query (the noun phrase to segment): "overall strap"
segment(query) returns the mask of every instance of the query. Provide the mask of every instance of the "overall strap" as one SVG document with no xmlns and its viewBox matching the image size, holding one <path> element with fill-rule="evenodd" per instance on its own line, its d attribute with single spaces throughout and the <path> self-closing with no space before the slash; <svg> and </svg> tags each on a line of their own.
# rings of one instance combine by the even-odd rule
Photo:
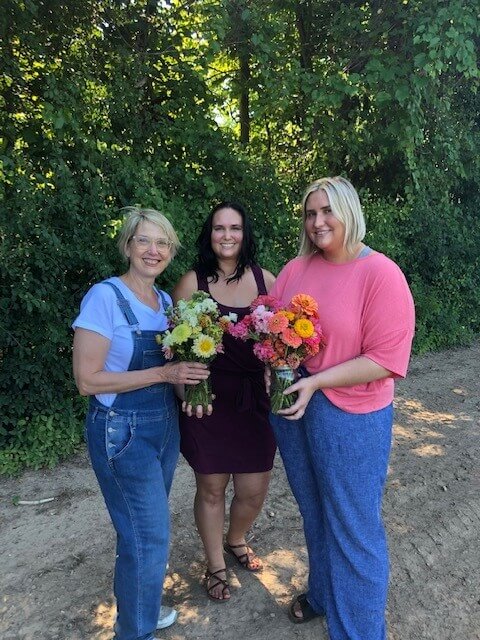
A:
<svg viewBox="0 0 480 640">
<path fill-rule="evenodd" d="M 118 305 L 125 317 L 127 321 L 130 326 L 137 325 L 139 324 L 137 319 L 131 307 L 130 303 L 123 295 L 120 290 L 116 285 L 108 281 L 104 281 L 100 283 L 111 286 L 115 293 L 117 300 Z M 162 298 L 163 301 L 163 295 Z"/>
<path fill-rule="evenodd" d="M 263 272 L 260 266 L 254 263 L 251 268 L 256 282 L 259 295 L 266 295 L 267 291 L 264 279 Z"/>
<path fill-rule="evenodd" d="M 163 310 L 165 313 L 167 309 L 170 305 L 165 296 L 162 290 L 158 290 L 158 292 L 160 295 L 162 302 Z"/>
</svg>

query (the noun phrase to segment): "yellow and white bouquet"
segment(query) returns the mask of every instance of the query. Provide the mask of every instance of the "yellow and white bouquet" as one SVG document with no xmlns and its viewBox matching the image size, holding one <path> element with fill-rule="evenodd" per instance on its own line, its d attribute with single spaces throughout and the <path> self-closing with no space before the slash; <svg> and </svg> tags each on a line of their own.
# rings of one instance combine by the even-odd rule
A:
<svg viewBox="0 0 480 640">
<path fill-rule="evenodd" d="M 162 346 L 166 358 L 171 360 L 174 356 L 181 360 L 201 362 L 208 365 L 218 354 L 223 352 L 222 338 L 231 322 L 236 321 L 236 315 L 221 316 L 217 303 L 204 291 L 196 291 L 190 300 L 179 300 L 175 306 L 169 308 L 166 313 L 169 320 L 169 329 L 163 334 L 157 336 L 157 340 Z M 212 401 L 211 381 L 208 379 L 196 385 L 185 385 L 185 401 L 193 407 L 201 405 L 205 410 Z"/>
</svg>

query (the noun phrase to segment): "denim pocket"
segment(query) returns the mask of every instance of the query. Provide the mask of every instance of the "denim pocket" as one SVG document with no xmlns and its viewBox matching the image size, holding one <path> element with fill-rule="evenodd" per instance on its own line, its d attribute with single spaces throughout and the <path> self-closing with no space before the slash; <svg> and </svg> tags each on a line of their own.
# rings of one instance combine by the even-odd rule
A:
<svg viewBox="0 0 480 640">
<path fill-rule="evenodd" d="M 141 368 L 146 369 L 161 366 L 165 363 L 165 358 L 161 349 L 155 349 L 151 350 L 144 350 L 142 359 L 143 367 Z M 158 393 L 164 390 L 164 383 L 158 383 L 153 385 L 146 387 L 146 391 L 152 393 Z"/>
<path fill-rule="evenodd" d="M 111 461 L 124 453 L 133 441 L 135 433 L 135 427 L 131 416 L 127 416 L 115 415 L 107 420 L 105 436 L 107 456 L 108 460 Z"/>
<path fill-rule="evenodd" d="M 152 350 L 143 350 L 143 369 L 145 369 L 157 366 L 161 366 L 165 363 L 165 358 L 162 349 L 154 349 Z"/>
</svg>

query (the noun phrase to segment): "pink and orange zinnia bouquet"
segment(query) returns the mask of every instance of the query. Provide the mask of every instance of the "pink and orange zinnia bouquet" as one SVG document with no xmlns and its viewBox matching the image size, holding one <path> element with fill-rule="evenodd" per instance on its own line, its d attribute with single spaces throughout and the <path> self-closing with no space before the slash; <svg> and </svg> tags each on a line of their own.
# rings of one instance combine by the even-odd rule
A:
<svg viewBox="0 0 480 640">
<path fill-rule="evenodd" d="M 295 402 L 294 394 L 283 395 L 283 391 L 292 384 L 295 378 L 295 371 L 307 357 L 316 355 L 325 344 L 325 340 L 320 323 L 317 303 L 311 296 L 304 294 L 296 294 L 287 306 L 283 306 L 279 300 L 269 295 L 258 296 L 251 304 L 249 313 L 239 322 L 230 324 L 227 330 L 232 336 L 244 340 L 254 340 L 253 352 L 261 360 L 272 367 L 272 382 L 270 394 L 272 412 L 277 413 L 279 409 L 287 408 Z"/>
</svg>

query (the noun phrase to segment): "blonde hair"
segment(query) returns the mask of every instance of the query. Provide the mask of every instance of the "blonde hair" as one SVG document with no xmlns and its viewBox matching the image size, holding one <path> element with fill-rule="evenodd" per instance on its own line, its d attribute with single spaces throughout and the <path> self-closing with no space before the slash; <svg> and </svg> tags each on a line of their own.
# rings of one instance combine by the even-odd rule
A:
<svg viewBox="0 0 480 640">
<path fill-rule="evenodd" d="M 353 251 L 356 245 L 363 240 L 366 232 L 365 220 L 358 195 L 352 184 L 346 179 L 340 176 L 325 177 L 315 181 L 308 187 L 304 193 L 302 201 L 302 228 L 300 234 L 299 256 L 310 255 L 319 251 L 310 239 L 305 228 L 307 200 L 312 193 L 320 190 L 324 190 L 328 198 L 333 215 L 345 226 L 344 246 L 349 253 Z"/>
<path fill-rule="evenodd" d="M 142 221 L 147 221 L 152 223 L 159 227 L 166 237 L 171 243 L 171 256 L 173 259 L 181 245 L 177 235 L 171 223 L 163 214 L 156 210 L 150 209 L 139 208 L 135 206 L 129 206 L 122 209 L 125 213 L 125 218 L 118 237 L 117 246 L 123 258 L 127 260 L 127 247 L 135 233 L 138 226 Z"/>
</svg>

